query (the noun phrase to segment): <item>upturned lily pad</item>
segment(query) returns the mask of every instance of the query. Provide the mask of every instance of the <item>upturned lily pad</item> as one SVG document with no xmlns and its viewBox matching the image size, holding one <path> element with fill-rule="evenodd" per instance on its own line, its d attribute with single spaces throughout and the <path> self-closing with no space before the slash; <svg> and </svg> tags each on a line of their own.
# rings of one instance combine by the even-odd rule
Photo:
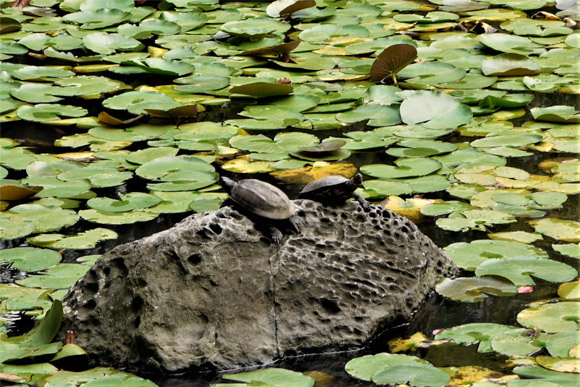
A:
<svg viewBox="0 0 580 387">
<path fill-rule="evenodd" d="M 580 114 L 577 114 L 573 106 L 559 105 L 557 106 L 553 106 L 542 108 L 537 107 L 530 109 L 530 111 L 535 119 L 539 121 L 553 122 L 567 124 L 580 124 Z"/>
<path fill-rule="evenodd" d="M 453 97 L 443 93 L 424 91 L 419 91 L 406 95 L 401 105 L 400 112 L 402 121 L 410 125 L 415 125 L 421 123 L 426 127 L 432 129 L 448 129 L 455 128 L 461 125 L 469 123 L 472 117 L 472 113 L 468 106 L 460 104 Z M 423 107 L 419 110 L 417 106 Z"/>
<path fill-rule="evenodd" d="M 549 256 L 543 250 L 533 246 L 521 243 L 495 240 L 476 240 L 469 243 L 460 242 L 449 245 L 444 250 L 454 261 L 460 267 L 464 269 L 473 271 L 486 260 L 496 258 L 525 257 L 547 258 Z"/>
<path fill-rule="evenodd" d="M 536 285 L 530 275 L 551 282 L 565 282 L 574 279 L 578 273 L 574 268 L 566 264 L 552 260 L 527 257 L 514 257 L 503 259 L 489 259 L 480 264 L 475 271 L 475 274 L 479 276 L 492 275 L 503 277 L 508 279 L 517 286 L 523 286 Z"/>
<path fill-rule="evenodd" d="M 487 59 L 482 62 L 481 71 L 487 76 L 522 76 L 539 74 L 541 69 L 539 65 L 527 56 L 518 54 L 509 53 L 505 53 Z"/>
<path fill-rule="evenodd" d="M 370 73 L 372 82 L 379 82 L 390 76 L 396 85 L 396 74 L 412 62 L 417 58 L 417 49 L 412 44 L 394 44 L 385 49 L 377 58 L 373 64 Z"/>
<path fill-rule="evenodd" d="M 261 82 L 253 82 L 255 83 L 250 83 L 239 86 L 232 87 L 229 94 L 235 97 L 236 95 L 253 97 L 257 98 L 261 98 L 277 96 L 282 96 L 291 94 L 293 90 L 293 86 L 288 84 L 284 84 Z"/>
<path fill-rule="evenodd" d="M 36 271 L 43 270 L 60 262 L 61 258 L 61 254 L 55 251 L 31 247 L 19 247 L 1 250 L 0 251 L 0 263 L 4 264 L 11 262 L 13 267 L 23 271 Z"/>
<path fill-rule="evenodd" d="M 572 331 L 577 330 L 578 310 L 580 310 L 580 303 L 575 301 L 565 301 L 556 303 L 547 303 L 530 307 L 521 311 L 517 317 L 517 321 L 522 325 L 526 327 L 540 330 L 545 332 L 554 333 Z"/>
<path fill-rule="evenodd" d="M 451 299 L 464 302 L 480 302 L 486 299 L 490 295 L 502 297 L 512 296 L 517 294 L 517 288 L 509 281 L 491 277 L 474 277 L 468 278 L 462 277 L 454 279 L 445 278 L 437 283 L 436 287 L 436 291 L 440 294 Z"/>
</svg>

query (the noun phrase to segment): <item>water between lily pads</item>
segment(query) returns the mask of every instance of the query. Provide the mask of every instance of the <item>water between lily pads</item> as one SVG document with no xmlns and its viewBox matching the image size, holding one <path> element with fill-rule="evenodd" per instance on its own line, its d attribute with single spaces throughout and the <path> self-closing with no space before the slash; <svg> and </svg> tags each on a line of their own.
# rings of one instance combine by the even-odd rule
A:
<svg viewBox="0 0 580 387">
<path fill-rule="evenodd" d="M 320 371 L 334 376 L 331 386 L 372 386 L 376 384 L 355 379 L 344 372 L 344 364 L 355 357 L 387 351 L 389 339 L 409 336 L 419 331 L 431 338 L 434 330 L 475 322 L 490 322 L 517 326 L 516 315 L 532 301 L 554 297 L 558 285 L 536 279 L 536 285 L 531 293 L 502 298 L 491 296 L 479 303 L 467 303 L 448 300 L 434 293 L 410 321 L 401 321 L 392 325 L 380 333 L 364 348 L 337 353 L 313 354 L 287 357 L 269 366 L 285 368 L 301 372 Z M 475 365 L 506 373 L 505 357 L 494 353 L 481 354 L 477 352 L 477 345 L 463 346 L 439 345 L 431 349 L 419 350 L 417 355 L 440 367 L 452 366 Z M 115 241 L 104 241 L 95 249 L 78 251 L 68 250 L 63 253 L 64 262 L 71 262 L 80 256 L 104 253 L 117 245 L 130 242 L 169 228 L 191 214 L 162 215 L 154 220 L 137 225 L 110 226 L 120 235 Z M 59 153 L 62 149 L 50 147 L 54 140 L 60 137 L 63 133 L 47 131 L 45 127 L 32 124 L 28 127 L 22 127 L 22 123 L 14 124 L 3 124 L 2 136 L 26 141 L 40 153 Z M 164 387 L 193 386 L 204 386 L 222 381 L 221 376 L 215 373 L 187 373 L 178 375 L 139 374 Z M 478 239 L 488 239 L 486 233 L 478 231 L 459 233 L 441 230 L 431 219 L 417 226 L 441 248 L 456 242 L 468 242 Z M 545 174 L 537 167 L 540 162 L 553 156 L 548 153 L 534 152 L 533 156 L 522 158 L 508 158 L 508 166 L 523 169 L 530 173 Z M 368 151 L 352 154 L 348 161 L 357 166 L 373 163 L 391 163 L 395 159 L 382 150 L 373 152 Z M 576 219 L 578 212 L 578 195 L 570 196 L 561 210 L 550 212 L 550 216 L 562 219 Z M 256 178 L 272 182 L 286 191 L 291 198 L 295 198 L 303 186 L 280 183 L 267 174 L 233 176 L 236 178 Z M 116 194 L 141 190 L 138 182 L 130 182 L 120 187 L 99 190 L 99 195 L 112 197 Z M 496 226 L 493 232 L 508 231 L 533 231 L 523 218 L 516 223 Z M 359 124 L 339 131 L 307 131 L 323 138 L 331 136 L 340 137 L 344 132 L 366 129 Z M 542 241 L 536 244 L 548 252 L 554 260 L 562 260 L 576 268 L 577 261 L 554 254 L 548 241 Z M 554 104 L 554 96 L 536 95 L 533 106 L 549 106 Z M 84 220 L 67 230 L 71 235 L 90 228 L 90 224 Z M 474 138 L 463 138 L 455 133 L 437 140 L 452 142 L 472 141 Z M 428 195 L 431 198 L 450 199 L 446 191 Z M 25 241 L 17 241 L 2 244 L 1 248 L 16 247 Z M 560 103 L 574 105 L 576 101 L 557 101 Z M 235 107 L 225 115 L 234 115 Z M 224 115 L 223 110 L 212 114 Z"/>
</svg>

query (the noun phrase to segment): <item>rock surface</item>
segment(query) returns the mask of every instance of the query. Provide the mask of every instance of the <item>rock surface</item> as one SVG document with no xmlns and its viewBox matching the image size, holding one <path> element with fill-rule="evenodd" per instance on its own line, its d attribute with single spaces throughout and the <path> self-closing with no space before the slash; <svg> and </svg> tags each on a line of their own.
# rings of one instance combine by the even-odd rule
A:
<svg viewBox="0 0 580 387">
<path fill-rule="evenodd" d="M 299 235 L 286 235 L 280 246 L 272 245 L 250 220 L 228 206 L 214 212 L 194 214 L 170 229 L 131 243 L 120 245 L 103 255 L 86 275 L 76 283 L 64 299 L 65 319 L 62 330 L 74 330 L 77 343 L 86 349 L 103 364 L 170 371 L 206 366 L 224 369 L 268 363 L 284 354 L 345 349 L 362 344 L 395 319 L 409 318 L 429 294 L 440 277 L 456 274 L 457 269 L 449 258 L 409 220 L 376 206 L 366 213 L 356 202 L 349 202 L 340 207 L 327 207 L 309 200 L 296 200 L 298 215 L 304 222 Z"/>
</svg>

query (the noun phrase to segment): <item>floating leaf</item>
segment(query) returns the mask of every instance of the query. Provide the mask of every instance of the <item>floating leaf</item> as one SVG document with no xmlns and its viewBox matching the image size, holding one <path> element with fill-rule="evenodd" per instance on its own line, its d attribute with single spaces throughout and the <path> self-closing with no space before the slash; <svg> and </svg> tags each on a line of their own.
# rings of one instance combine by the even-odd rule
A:
<svg viewBox="0 0 580 387">
<path fill-rule="evenodd" d="M 372 378 L 372 381 L 379 384 L 388 384 L 407 383 L 413 386 L 445 386 L 450 380 L 449 374 L 442 370 L 432 366 L 408 364 L 402 364 L 388 367 L 374 374 Z"/>
<path fill-rule="evenodd" d="M 315 380 L 299 372 L 278 368 L 266 368 L 258 370 L 243 373 L 223 375 L 224 379 L 239 381 L 266 387 L 310 387 L 314 386 Z"/>
<path fill-rule="evenodd" d="M 529 356 L 541 350 L 543 346 L 540 342 L 536 341 L 536 336 L 534 331 L 532 330 L 520 328 L 504 332 L 493 337 L 491 344 L 493 350 L 507 356 Z"/>
<path fill-rule="evenodd" d="M 481 65 L 481 71 L 487 76 L 518 76 L 535 75 L 540 73 L 541 68 L 538 64 L 528 57 L 524 55 L 509 53 L 504 53 L 484 60 Z"/>
<path fill-rule="evenodd" d="M 522 310 L 517 316 L 517 321 L 523 326 L 540 330 L 545 332 L 554 333 L 572 331 L 577 330 L 578 311 L 580 310 L 580 303 L 573 301 L 565 301 L 567 302 L 548 303 L 535 306 Z"/>
<path fill-rule="evenodd" d="M 376 59 L 373 63 L 370 73 L 372 83 L 373 82 L 379 82 L 390 76 L 396 85 L 396 80 L 395 75 L 404 68 L 411 63 L 417 58 L 417 50 L 414 45 L 406 44 L 394 44 L 385 49 Z"/>
<path fill-rule="evenodd" d="M 523 257 L 527 257 L 548 258 L 547 254 L 542 250 L 533 246 L 521 243 L 495 240 L 476 240 L 469 243 L 462 242 L 454 243 L 444 248 L 444 250 L 454 261 L 458 266 L 464 269 L 473 271 L 481 264 L 489 259 L 498 258 Z"/>
<path fill-rule="evenodd" d="M 453 279 L 445 278 L 436 284 L 436 291 L 440 294 L 451 299 L 465 302 L 480 302 L 488 298 L 488 294 L 503 297 L 517 295 L 517 288 L 511 282 L 491 277 L 472 277 L 470 278 L 459 278 Z"/>
<path fill-rule="evenodd" d="M 85 109 L 77 106 L 53 104 L 38 104 L 34 106 L 20 106 L 17 110 L 17 115 L 21 118 L 25 120 L 39 122 L 45 122 L 57 120 L 64 116 L 65 117 L 82 117 L 89 112 Z"/>
<path fill-rule="evenodd" d="M 471 344 L 479 342 L 478 352 L 483 353 L 492 352 L 491 342 L 493 338 L 500 335 L 519 330 L 516 327 L 493 323 L 471 323 L 445 329 L 435 335 L 435 340 L 451 339 L 458 344 Z"/>
<path fill-rule="evenodd" d="M 492 275 L 503 277 L 508 279 L 517 286 L 536 285 L 530 276 L 532 276 L 552 282 L 565 282 L 574 279 L 578 273 L 574 268 L 566 264 L 560 262 L 544 259 L 525 257 L 513 257 L 502 259 L 489 259 L 480 264 L 475 271 L 475 274 L 479 276 Z"/>
<path fill-rule="evenodd" d="M 58 249 L 85 249 L 94 248 L 99 241 L 105 240 L 116 239 L 119 235 L 114 231 L 102 228 L 96 228 L 74 235 L 50 234 L 41 234 L 27 239 L 27 241 L 33 245 Z"/>
<path fill-rule="evenodd" d="M 400 107 L 400 112 L 402 121 L 410 125 L 415 125 L 424 122 L 424 126 L 431 129 L 442 129 L 455 128 L 458 126 L 469 123 L 472 116 L 471 109 L 465 105 L 460 104 L 453 97 L 443 93 L 423 91 L 418 91 L 406 96 Z M 423 107 L 418 110 L 417 106 Z"/>
<path fill-rule="evenodd" d="M 427 158 L 419 159 L 412 158 L 410 159 L 402 159 L 395 161 L 396 166 L 381 164 L 377 164 L 365 165 L 361 167 L 361 172 L 371 176 L 386 179 L 408 178 L 409 177 L 424 176 L 436 171 L 441 168 L 441 164 L 435 160 Z"/>
<path fill-rule="evenodd" d="M 555 239 L 575 243 L 580 242 L 580 222 L 569 220 L 553 218 L 546 219 L 541 219 L 529 221 L 530 224 L 535 230 L 537 232 Z"/>
<path fill-rule="evenodd" d="M 575 258 L 580 259 L 580 245 L 578 244 L 553 244 L 552 247 L 554 250 L 564 255 Z"/>
<path fill-rule="evenodd" d="M 379 353 L 375 355 L 367 355 L 353 359 L 346 363 L 345 367 L 345 371 L 353 377 L 367 381 L 371 381 L 374 375 L 381 370 L 394 366 L 401 365 L 415 365 L 432 366 L 428 361 L 412 356 L 397 354 Z"/>
<path fill-rule="evenodd" d="M 572 106 L 560 105 L 542 108 L 538 107 L 530 109 L 530 111 L 535 119 L 539 121 L 555 122 L 559 123 L 568 124 L 580 124 L 580 115 L 576 113 L 575 108 Z"/>
<path fill-rule="evenodd" d="M 55 251 L 30 247 L 19 247 L 1 250 L 0 251 L 0 262 L 4 264 L 12 262 L 14 267 L 23 271 L 37 271 L 45 269 L 59 263 L 61 259 L 61 254 Z"/>
<path fill-rule="evenodd" d="M 284 84 L 261 82 L 255 82 L 239 86 L 232 87 L 230 90 L 230 95 L 234 96 L 237 94 L 244 96 L 249 96 L 259 98 L 278 96 L 283 96 L 292 93 L 293 89 L 292 85 Z"/>
</svg>

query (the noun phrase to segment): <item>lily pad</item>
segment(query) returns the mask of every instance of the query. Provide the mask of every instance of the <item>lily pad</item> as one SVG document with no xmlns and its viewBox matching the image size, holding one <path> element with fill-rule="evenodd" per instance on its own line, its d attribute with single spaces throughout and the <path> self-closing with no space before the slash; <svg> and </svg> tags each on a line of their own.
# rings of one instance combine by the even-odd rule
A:
<svg viewBox="0 0 580 387">
<path fill-rule="evenodd" d="M 403 364 L 399 365 L 394 365 L 381 370 L 373 375 L 372 381 L 379 384 L 392 384 L 407 383 L 413 386 L 430 386 L 434 387 L 447 385 L 451 378 L 447 372 L 432 366 L 408 364 Z"/>
<path fill-rule="evenodd" d="M 410 125 L 415 125 L 421 123 L 426 127 L 432 129 L 448 129 L 455 128 L 461 125 L 469 123 L 472 117 L 472 113 L 468 106 L 460 104 L 453 97 L 443 93 L 424 91 L 420 91 L 408 94 L 400 106 L 400 112 L 402 121 Z M 422 109 L 417 109 L 417 106 L 422 106 Z"/>
<path fill-rule="evenodd" d="M 569 220 L 553 218 L 549 218 L 545 219 L 541 219 L 529 221 L 530 224 L 535 230 L 537 232 L 555 239 L 575 243 L 580 242 L 580 222 Z"/>
<path fill-rule="evenodd" d="M 567 124 L 580 124 L 580 114 L 577 114 L 573 106 L 558 105 L 542 108 L 537 107 L 530 109 L 530 111 L 535 119 L 539 121 L 553 122 Z"/>
<path fill-rule="evenodd" d="M 527 56 L 518 54 L 509 53 L 505 53 L 487 59 L 482 62 L 481 71 L 487 76 L 522 76 L 539 74 L 541 69 L 539 65 Z"/>
<path fill-rule="evenodd" d="M 375 355 L 368 355 L 352 359 L 345 366 L 345 371 L 353 377 L 367 381 L 371 381 L 374 375 L 382 370 L 387 369 L 390 367 L 401 365 L 415 365 L 432 366 L 428 361 L 412 356 L 397 354 L 379 353 Z"/>
<path fill-rule="evenodd" d="M 435 335 L 435 340 L 451 339 L 458 344 L 471 344 L 479 342 L 478 352 L 483 353 L 492 352 L 491 342 L 493 338 L 500 335 L 518 330 L 518 328 L 511 326 L 494 323 L 471 323 L 445 329 Z"/>
<path fill-rule="evenodd" d="M 461 268 L 472 271 L 488 259 L 501 258 L 503 259 L 513 257 L 527 257 L 546 258 L 549 256 L 543 250 L 533 246 L 516 242 L 493 240 L 476 240 L 469 243 L 462 242 L 454 243 L 444 248 L 444 250 L 454 261 Z"/>
<path fill-rule="evenodd" d="M 440 294 L 451 299 L 464 302 L 480 302 L 486 299 L 490 295 L 502 297 L 512 296 L 517 294 L 517 288 L 509 281 L 491 277 L 476 277 L 466 278 L 462 277 L 454 279 L 445 278 L 437 283 L 436 287 L 436 291 Z"/>
<path fill-rule="evenodd" d="M 435 160 L 427 158 L 419 159 L 412 158 L 410 159 L 402 159 L 395 161 L 396 166 L 380 164 L 363 165 L 360 171 L 368 175 L 384 179 L 392 179 L 424 176 L 434 172 L 441 168 L 441 164 Z"/>
<path fill-rule="evenodd" d="M 87 114 L 87 110 L 81 107 L 69 105 L 49 104 L 38 104 L 34 106 L 20 106 L 17 110 L 17 115 L 21 118 L 25 120 L 39 122 L 46 122 L 58 120 L 62 117 L 81 117 Z"/>
<path fill-rule="evenodd" d="M 223 375 L 223 379 L 245 382 L 251 385 L 258 385 L 266 387 L 312 387 L 315 383 L 314 379 L 299 372 L 278 368 L 267 368 L 243 373 Z"/>
<path fill-rule="evenodd" d="M 521 311 L 517 316 L 517 321 L 522 325 L 526 327 L 540 330 L 545 332 L 554 333 L 573 331 L 577 330 L 578 309 L 580 311 L 580 303 L 573 301 L 564 301 L 566 302 L 548 303 L 530 307 Z"/>
<path fill-rule="evenodd" d="M 36 246 L 47 247 L 58 249 L 87 249 L 94 248 L 99 241 L 106 240 L 115 239 L 119 236 L 117 233 L 111 230 L 102 228 L 96 228 L 74 235 L 52 234 L 41 234 L 27 239 L 28 242 Z"/>
<path fill-rule="evenodd" d="M 16 268 L 23 271 L 36 271 L 43 270 L 60 262 L 61 258 L 61 254 L 55 251 L 31 247 L 19 247 L 15 248 L 0 250 L 0 263 L 12 263 L 12 267 Z"/>
<path fill-rule="evenodd" d="M 492 275 L 503 277 L 508 279 L 517 286 L 523 286 L 536 285 L 530 275 L 551 282 L 565 282 L 574 279 L 578 273 L 574 268 L 566 264 L 552 260 L 527 257 L 514 257 L 503 259 L 489 259 L 480 264 L 475 271 L 475 274 L 479 276 Z"/>
</svg>

